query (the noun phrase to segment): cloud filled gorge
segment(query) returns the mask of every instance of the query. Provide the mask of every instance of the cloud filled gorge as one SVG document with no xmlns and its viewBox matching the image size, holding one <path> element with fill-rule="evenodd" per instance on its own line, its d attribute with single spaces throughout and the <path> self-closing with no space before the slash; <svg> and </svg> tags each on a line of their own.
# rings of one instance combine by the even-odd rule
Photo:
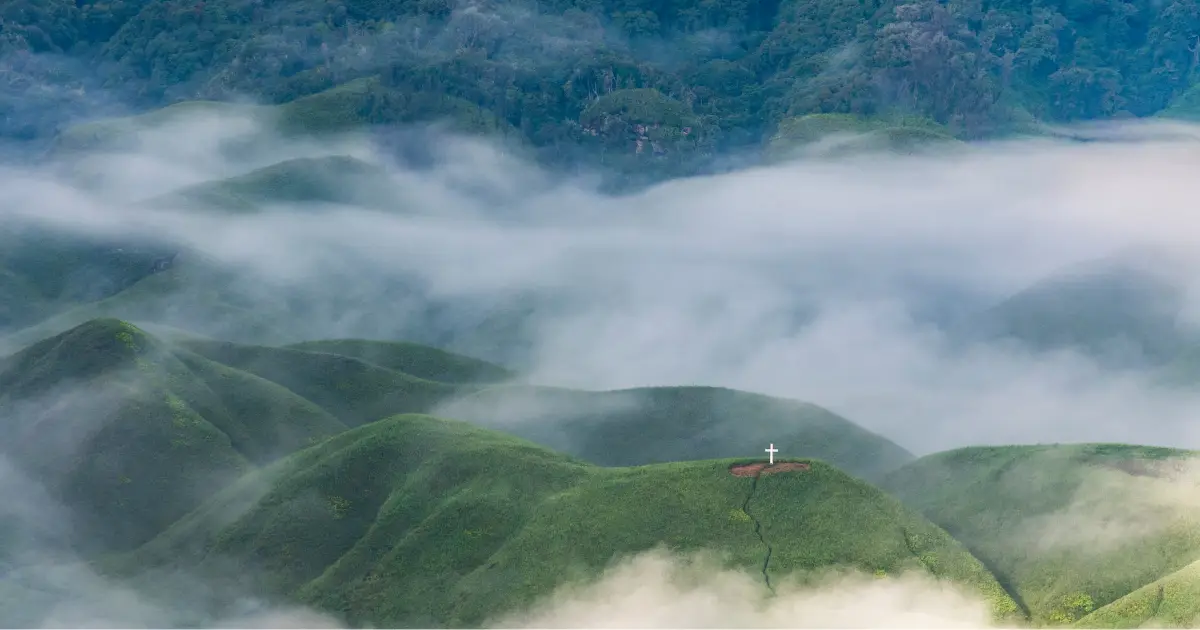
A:
<svg viewBox="0 0 1200 630">
<path fill-rule="evenodd" d="M 432 167 L 388 167 L 387 183 L 359 195 L 361 202 L 304 207 L 277 203 L 257 212 L 198 211 L 175 202 L 135 203 L 179 186 L 244 172 L 287 158 L 335 153 L 375 159 L 366 145 L 350 137 L 336 146 L 258 141 L 252 154 L 224 153 L 213 138 L 245 134 L 247 122 L 210 118 L 170 128 L 136 153 L 90 161 L 86 187 L 59 172 L 10 170 L 0 175 L 0 220 L 29 220 L 98 234 L 165 238 L 230 266 L 241 279 L 242 300 L 255 300 L 262 313 L 290 313 L 270 327 L 291 337 L 403 336 L 510 360 L 542 383 L 602 389 L 665 384 L 722 385 L 806 400 L 828 407 L 921 453 L 972 443 L 1122 441 L 1198 447 L 1200 438 L 1189 426 L 1200 398 L 1151 386 L 1141 372 L 1118 371 L 1067 350 L 1037 353 L 1007 344 L 961 342 L 974 314 L 1070 265 L 1140 245 L 1183 253 L 1175 270 L 1186 279 L 1200 262 L 1187 254 L 1200 221 L 1193 212 L 1200 147 L 1189 128 L 1136 126 L 1102 130 L 1121 142 L 1024 141 L 989 144 L 931 156 L 873 156 L 801 162 L 670 182 L 637 194 L 615 197 L 598 194 L 586 184 L 555 178 L 512 155 L 472 141 L 440 137 Z M 183 296 L 171 324 L 204 328 L 203 299 Z M 297 289 L 309 299 L 295 308 Z"/>
</svg>

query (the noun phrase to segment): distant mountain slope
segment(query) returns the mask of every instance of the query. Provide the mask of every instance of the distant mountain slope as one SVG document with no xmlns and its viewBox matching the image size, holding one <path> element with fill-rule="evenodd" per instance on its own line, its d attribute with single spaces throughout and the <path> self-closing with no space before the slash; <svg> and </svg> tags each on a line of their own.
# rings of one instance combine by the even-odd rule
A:
<svg viewBox="0 0 1200 630">
<path fill-rule="evenodd" d="M 388 182 L 386 171 L 382 167 L 348 156 L 326 156 L 314 158 L 300 158 L 290 159 L 237 176 L 190 186 L 167 195 L 146 201 L 145 205 L 245 212 L 256 210 L 267 204 L 289 204 L 289 208 L 299 210 L 303 204 L 356 204 L 362 206 L 375 205 Z"/>
<path fill-rule="evenodd" d="M 14 219 L 8 219 L 0 228 L 0 329 L 28 325 L 71 306 L 105 298 L 119 292 L 153 273 L 157 263 L 170 255 L 169 251 L 158 247 L 64 234 L 20 222 Z"/>
<path fill-rule="evenodd" d="M 447 368 L 458 370 L 463 358 L 415 345 L 393 345 L 330 341 L 298 344 L 287 349 L 220 342 L 183 340 L 178 343 L 202 356 L 271 380 L 316 403 L 352 427 L 396 413 L 433 413 L 508 432 L 600 465 L 621 466 L 758 454 L 771 442 L 788 455 L 822 458 L 849 472 L 873 479 L 912 460 L 912 455 L 894 443 L 814 405 L 721 388 L 668 387 L 599 392 L 518 385 L 484 386 L 459 377 L 460 385 L 448 383 Z M 421 379 L 368 361 L 327 352 L 345 346 L 357 357 L 373 353 L 395 366 L 416 365 L 429 376 L 441 376 L 442 382 Z M 322 347 L 324 353 L 296 349 Z"/>
<path fill-rule="evenodd" d="M 1086 445 L 971 447 L 926 456 L 896 471 L 881 486 L 952 534 L 974 552 L 1030 612 L 1034 623 L 1069 623 L 1175 571 L 1200 558 L 1200 507 L 1193 483 L 1195 463 L 1190 452 L 1161 448 L 1121 445 Z"/>
<path fill-rule="evenodd" d="M 1169 262 L 1135 252 L 1083 263 L 1062 271 L 1012 296 L 969 322 L 965 328 L 973 338 L 1014 340 L 1038 350 L 1074 349 L 1086 352 L 1102 360 L 1125 365 L 1161 364 L 1171 359 L 1189 335 L 1176 321 L 1184 305 L 1184 286 L 1173 274 L 1180 271 Z"/>
<path fill-rule="evenodd" d="M 449 383 L 478 383 L 506 381 L 517 375 L 509 369 L 481 360 L 422 345 L 402 342 L 339 339 L 313 341 L 291 344 L 288 348 L 310 352 L 322 352 L 352 357 L 390 369 L 428 380 Z"/>
<path fill-rule="evenodd" d="M 232 562 L 244 581 L 346 615 L 352 623 L 391 626 L 473 626 L 505 611 L 524 606 L 566 580 L 596 573 L 615 558 L 664 545 L 675 551 L 709 549 L 722 553 L 731 566 L 763 572 L 767 543 L 773 548 L 766 570 L 776 579 L 797 570 L 842 566 L 890 575 L 907 571 L 927 572 L 966 586 L 990 600 L 998 616 L 1011 614 L 1016 608 L 985 568 L 944 532 L 879 491 L 820 462 L 806 462 L 802 469 L 750 478 L 731 475 L 732 459 L 617 469 L 596 468 L 513 437 L 458 422 L 412 415 L 392 417 L 345 433 L 240 481 L 125 560 L 125 573 L 156 567 L 198 568 L 219 573 Z"/>
<path fill-rule="evenodd" d="M 13 60 L 0 71 L 0 138 L 33 142 L 79 117 L 114 109 L 99 93 L 114 91 L 141 110 L 197 98 L 222 100 L 250 95 L 270 104 L 295 103 L 320 95 L 338 105 L 306 106 L 301 120 L 312 127 L 447 120 L 466 129 L 515 131 L 550 160 L 564 162 L 580 151 L 630 174 L 693 172 L 717 151 L 757 147 L 789 118 L 833 112 L 872 117 L 908 112 L 972 137 L 1005 132 L 1031 118 L 1055 122 L 1153 115 L 1179 99 L 1196 81 L 1200 56 L 1195 54 L 1200 15 L 1188 0 L 1039 5 L 1003 0 L 984 5 L 960 0 L 945 2 L 750 1 L 735 5 L 695 3 L 536 1 L 486 6 L 354 0 L 338 4 L 288 0 L 267 7 L 237 0 L 83 3 L 60 0 L 9 0 L 0 52 Z M 608 102 L 631 100 L 650 106 L 631 109 Z"/>
<path fill-rule="evenodd" d="M 117 318 L 128 321 L 152 323 L 188 330 L 199 328 L 196 332 L 208 336 L 236 336 L 279 341 L 273 316 L 286 310 L 274 296 L 261 291 L 252 298 L 238 288 L 238 275 L 191 252 L 182 252 L 175 255 L 166 268 L 146 276 L 119 292 L 99 300 L 72 305 L 61 305 L 36 324 L 16 328 L 0 338 L 0 349 L 17 349 L 98 318 Z"/>
<path fill-rule="evenodd" d="M 768 141 L 765 148 L 766 155 L 773 160 L 782 160 L 808 152 L 825 155 L 885 150 L 903 152 L 914 152 L 930 147 L 945 148 L 944 144 L 956 145 L 961 144 L 946 127 L 922 118 L 879 119 L 853 115 L 820 113 L 788 118 L 781 121 L 776 132 Z"/>
<path fill-rule="evenodd" d="M 6 437 L 0 445 L 0 453 L 61 501 L 86 533 L 78 542 L 118 549 L 142 543 L 229 482 L 255 466 L 344 430 L 345 426 L 323 410 L 270 382 L 226 367 L 169 346 L 128 323 L 115 320 L 94 320 L 0 360 L 0 418 Z"/>
<path fill-rule="evenodd" d="M 178 102 L 163 108 L 134 115 L 100 119 L 65 127 L 55 138 L 45 156 L 52 158 L 72 158 L 91 153 L 132 151 L 142 147 L 146 138 L 180 124 L 221 118 L 254 123 L 257 127 L 253 132 L 228 143 L 226 149 L 253 150 L 255 140 L 263 141 L 283 136 L 319 135 L 360 130 L 379 123 L 444 122 L 453 131 L 464 133 L 510 133 L 512 129 L 492 113 L 460 98 L 442 93 L 427 91 L 399 91 L 381 81 L 379 76 L 358 78 L 288 102 L 272 105 L 258 105 L 202 100 Z"/>
<path fill-rule="evenodd" d="M 357 358 L 324 352 L 311 352 L 289 348 L 244 345 L 215 341 L 188 340 L 179 342 L 181 346 L 212 360 L 266 378 L 319 405 L 352 427 L 395 414 L 427 411 L 462 390 L 454 385 L 430 381 L 380 366 Z"/>
<path fill-rule="evenodd" d="M 503 430 L 601 465 L 618 466 L 756 455 L 773 442 L 786 457 L 818 457 L 850 473 L 872 480 L 912 460 L 914 456 L 896 444 L 816 405 L 723 388 L 703 387 L 662 387 L 596 392 L 529 386 L 495 387 L 448 402 L 435 410 L 437 414 Z"/>
</svg>

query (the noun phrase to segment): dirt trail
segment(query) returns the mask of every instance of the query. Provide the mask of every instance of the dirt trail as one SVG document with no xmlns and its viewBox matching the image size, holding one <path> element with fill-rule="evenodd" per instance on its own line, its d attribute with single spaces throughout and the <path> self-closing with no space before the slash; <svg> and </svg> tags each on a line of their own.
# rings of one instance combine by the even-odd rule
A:
<svg viewBox="0 0 1200 630">
<path fill-rule="evenodd" d="M 736 464 L 730 467 L 729 471 L 734 476 L 752 478 L 751 488 L 742 506 L 742 511 L 751 518 L 754 524 L 754 532 L 766 550 L 761 571 L 765 584 L 770 591 L 774 592 L 774 588 L 771 583 L 768 570 L 773 548 L 766 540 L 762 532 L 762 524 L 750 510 L 750 503 L 756 491 L 760 475 L 784 472 L 809 470 L 811 466 L 807 463 L 795 462 L 781 462 L 773 464 L 762 462 L 744 464 Z"/>
<path fill-rule="evenodd" d="M 806 463 L 796 462 L 781 462 L 773 464 L 758 462 L 759 463 L 742 464 L 734 465 L 729 469 L 731 474 L 740 477 L 757 477 L 762 474 L 772 474 L 782 472 L 810 470 L 810 465 Z"/>
</svg>

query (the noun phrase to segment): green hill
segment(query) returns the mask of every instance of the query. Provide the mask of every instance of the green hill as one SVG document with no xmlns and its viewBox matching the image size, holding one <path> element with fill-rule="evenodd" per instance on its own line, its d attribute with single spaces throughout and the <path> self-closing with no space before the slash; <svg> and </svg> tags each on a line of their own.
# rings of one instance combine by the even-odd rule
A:
<svg viewBox="0 0 1200 630">
<path fill-rule="evenodd" d="M 1082 628 L 1192 628 L 1200 618 L 1200 562 L 1194 562 L 1186 567 L 1139 589 L 1083 617 L 1074 626 Z"/>
<path fill-rule="evenodd" d="M 435 409 L 437 415 L 461 419 L 509 432 L 603 466 L 624 466 L 758 454 L 772 442 L 787 456 L 821 458 L 844 470 L 872 480 L 912 460 L 912 455 L 892 442 L 816 405 L 729 389 L 708 387 L 663 387 L 597 392 L 530 386 L 495 387 L 451 401 Z"/>
<path fill-rule="evenodd" d="M 345 429 L 344 425 L 314 405 L 269 382 L 170 347 L 132 325 L 118 320 L 94 320 L 0 360 L 0 414 L 6 433 L 0 452 L 69 508 L 86 528 L 85 541 L 102 547 L 123 548 L 144 542 L 224 485 L 256 466 Z"/>
<path fill-rule="evenodd" d="M 453 421 L 409 414 L 354 429 L 241 480 L 125 560 L 123 570 L 128 574 L 149 568 L 190 567 L 221 574 L 231 571 L 251 584 L 345 615 L 351 623 L 393 626 L 474 625 L 530 602 L 568 580 L 595 574 L 614 559 L 664 545 L 673 551 L 716 550 L 730 566 L 767 574 L 776 580 L 793 571 L 841 566 L 889 575 L 917 570 L 962 584 L 989 599 L 998 615 L 1012 614 L 1016 607 L 982 565 L 948 535 L 881 492 L 816 460 L 797 470 L 744 478 L 730 474 L 734 460 L 692 462 L 619 469 L 599 469 L 516 438 Z"/>
<path fill-rule="evenodd" d="M 506 368 L 481 360 L 422 345 L 402 342 L 340 339 L 303 342 L 286 346 L 291 349 L 309 352 L 321 352 L 357 358 L 370 363 L 428 380 L 446 383 L 481 383 L 505 381 L 515 378 L 516 374 Z"/>
<path fill-rule="evenodd" d="M 858 151 L 881 150 L 913 152 L 941 144 L 962 145 L 948 128 L 927 119 L 904 117 L 894 119 L 872 118 L 847 114 L 810 114 L 781 120 L 776 132 L 767 143 L 766 154 L 772 160 L 784 159 L 802 150 L 816 148 L 823 141 L 839 140 L 834 145 L 820 147 L 826 153 L 845 154 Z"/>
<path fill-rule="evenodd" d="M 388 190 L 388 176 L 382 167 L 348 156 L 327 156 L 316 158 L 299 158 L 287 160 L 238 176 L 198 184 L 145 202 L 147 206 L 178 205 L 199 210 L 252 211 L 266 204 L 290 204 L 290 208 L 297 209 L 300 204 L 331 203 L 368 205 L 376 205 L 382 192 Z"/>
<path fill-rule="evenodd" d="M 1031 615 L 1034 623 L 1070 623 L 1175 571 L 1200 557 L 1200 519 L 1187 473 L 1192 453 L 1171 449 L 1123 445 L 1091 444 L 1064 446 L 1018 446 L 965 448 L 926 456 L 898 470 L 881 486 L 951 533 L 985 563 Z"/>
<path fill-rule="evenodd" d="M 75 305 L 105 298 L 115 294 L 153 273 L 156 262 L 170 254 L 164 248 L 135 243 L 124 243 L 57 232 L 11 218 L 0 229 L 0 330 L 32 324 L 43 318 Z"/>
<path fill-rule="evenodd" d="M 141 135 L 202 117 L 260 117 L 267 109 L 257 106 L 215 101 L 186 101 L 136 115 L 101 119 L 68 126 L 57 134 L 49 150 L 51 155 L 71 154 L 76 152 L 128 150 L 137 148 Z"/>
<path fill-rule="evenodd" d="M 288 348 L 242 345 L 216 341 L 189 340 L 179 342 L 182 347 L 212 360 L 271 380 L 329 411 L 350 426 L 356 426 L 398 413 L 424 412 L 462 390 L 454 385 L 425 380 L 352 357 L 322 352 L 312 352 Z"/>
<path fill-rule="evenodd" d="M 1121 364 L 1161 364 L 1172 359 L 1189 337 L 1189 333 L 1176 321 L 1183 307 L 1184 285 L 1173 275 L 1179 268 L 1144 252 L 1130 252 L 1073 266 L 1014 295 L 967 323 L 968 334 L 977 338 L 1014 340 L 1040 350 L 1071 348 L 1084 351 L 1103 361 Z"/>
<path fill-rule="evenodd" d="M 286 306 L 262 289 L 252 297 L 237 288 L 241 286 L 235 273 L 192 252 L 177 253 L 168 269 L 147 275 L 119 292 L 99 300 L 68 305 L 55 309 L 44 319 L 30 326 L 19 327 L 0 338 L 0 348 L 19 348 L 60 333 L 93 319 L 107 317 L 190 330 L 206 336 L 252 338 L 269 341 L 285 341 L 278 334 L 277 314 L 286 312 Z"/>
<path fill-rule="evenodd" d="M 463 133 L 511 133 L 509 126 L 490 112 L 466 100 L 449 95 L 428 91 L 409 92 L 395 89 L 381 82 L 379 77 L 362 77 L 325 90 L 276 105 L 255 105 L 202 100 L 179 102 L 163 108 L 135 115 L 95 120 L 65 127 L 56 137 L 48 152 L 49 156 L 59 158 L 93 152 L 126 151 L 138 149 L 148 134 L 160 131 L 171 126 L 208 117 L 242 118 L 257 122 L 261 127 L 252 137 L 242 138 L 230 146 L 249 147 L 255 137 L 264 141 L 274 134 L 289 136 L 313 136 L 354 131 L 378 124 L 399 124 L 415 122 L 445 123 L 448 129 Z"/>
<path fill-rule="evenodd" d="M 480 378 L 467 376 L 482 368 L 488 379 L 504 374 L 488 364 L 417 345 L 345 341 L 308 342 L 285 348 L 240 345 L 223 342 L 182 340 L 179 345 L 210 359 L 266 378 L 315 403 L 352 427 L 396 413 L 434 413 L 511 433 L 599 465 L 622 466 L 758 454 L 771 442 L 788 455 L 818 457 L 854 474 L 874 479 L 910 461 L 913 456 L 896 444 L 814 405 L 732 390 L 706 387 L 652 388 L 604 392 L 512 385 L 484 387 Z M 401 371 L 382 366 L 381 362 L 407 370 Z M 411 369 L 431 378 L 417 378 Z"/>
</svg>

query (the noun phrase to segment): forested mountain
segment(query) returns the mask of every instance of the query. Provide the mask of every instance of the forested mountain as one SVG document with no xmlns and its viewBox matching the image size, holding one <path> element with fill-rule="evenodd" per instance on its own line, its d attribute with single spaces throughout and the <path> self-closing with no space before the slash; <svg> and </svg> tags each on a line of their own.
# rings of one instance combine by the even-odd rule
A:
<svg viewBox="0 0 1200 630">
<path fill-rule="evenodd" d="M 513 2 L 180 0 L 163 1 L 11 0 L 0 11 L 0 133 L 9 139 L 44 140 L 64 124 L 115 112 L 147 109 L 181 100 L 247 98 L 266 103 L 285 103 L 362 78 L 376 77 L 351 98 L 351 110 L 366 123 L 395 123 L 447 119 L 462 127 L 506 134 L 534 147 L 547 162 L 601 164 L 627 172 L 651 170 L 658 177 L 720 166 L 715 154 L 756 150 L 789 119 L 816 114 L 846 114 L 944 128 L 947 134 L 968 139 L 1028 129 L 1034 123 L 1155 115 L 1185 93 L 1195 79 L 1200 55 L 1200 4 L 1192 0 L 1069 0 L 1027 3 L 983 0 L 862 0 L 750 0 L 692 3 L 628 0 Z"/>
</svg>

